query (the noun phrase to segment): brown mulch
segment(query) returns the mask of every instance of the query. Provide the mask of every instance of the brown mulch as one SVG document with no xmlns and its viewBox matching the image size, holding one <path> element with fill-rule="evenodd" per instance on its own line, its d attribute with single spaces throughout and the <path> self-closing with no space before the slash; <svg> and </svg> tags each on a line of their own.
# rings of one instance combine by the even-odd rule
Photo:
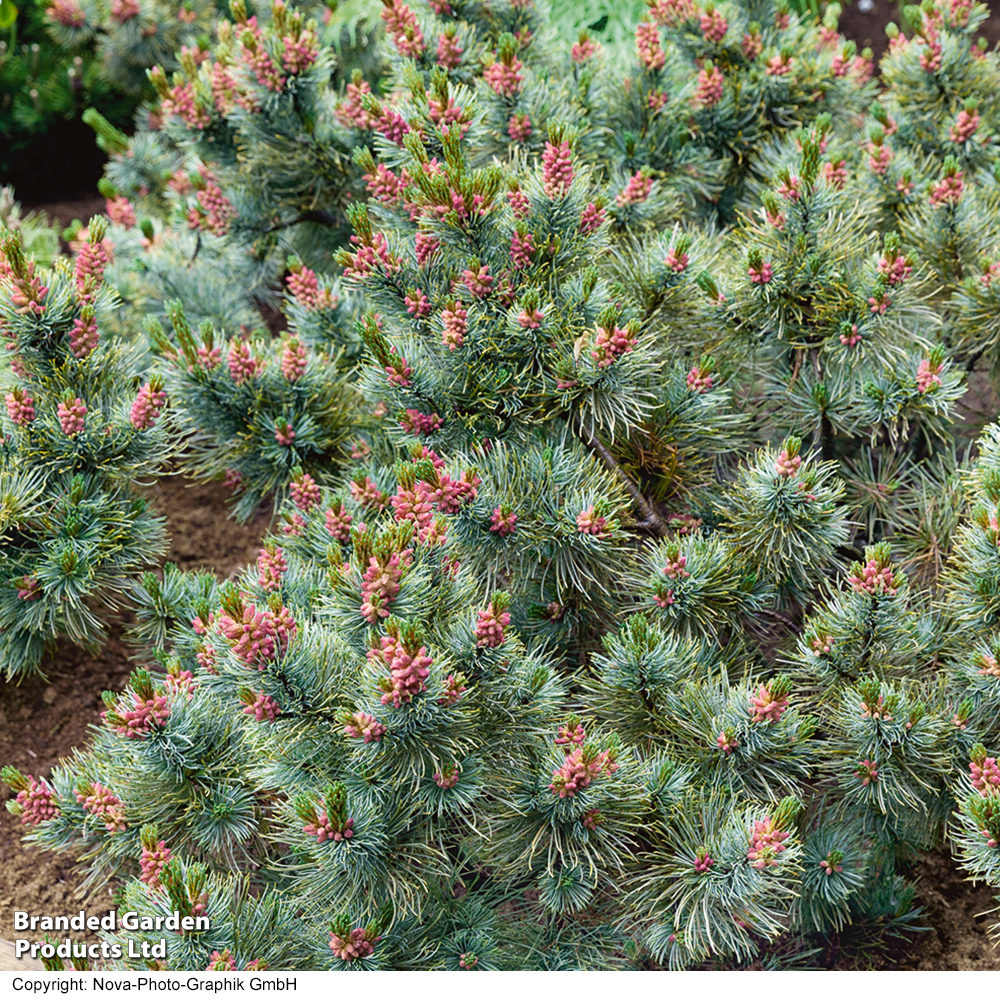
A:
<svg viewBox="0 0 1000 1000">
<path fill-rule="evenodd" d="M 977 886 L 965 880 L 965 873 L 945 854 L 936 852 L 925 856 L 909 876 L 917 882 L 918 902 L 924 909 L 923 924 L 930 927 L 930 931 L 920 935 L 898 956 L 888 956 L 890 960 L 883 968 L 923 971 L 940 970 L 975 971 L 1000 971 L 1000 948 L 992 945 L 987 930 L 1000 920 L 993 891 L 981 881 Z"/>
</svg>

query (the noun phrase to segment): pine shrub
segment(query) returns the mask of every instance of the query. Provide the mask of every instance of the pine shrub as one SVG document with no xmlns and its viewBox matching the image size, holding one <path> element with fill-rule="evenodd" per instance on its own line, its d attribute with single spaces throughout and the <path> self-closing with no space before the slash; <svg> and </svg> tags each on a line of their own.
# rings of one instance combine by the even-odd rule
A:
<svg viewBox="0 0 1000 1000">
<path fill-rule="evenodd" d="M 804 961 L 837 934 L 868 942 L 920 931 L 912 873 L 921 853 L 948 844 L 970 875 L 1000 887 L 1000 602 L 1000 431 L 991 424 L 973 444 L 959 404 L 995 365 L 996 174 L 992 164 L 998 58 L 971 41 L 986 8 L 964 4 L 911 7 L 874 81 L 872 59 L 837 34 L 837 4 L 816 18 L 779 4 L 653 2 L 629 67 L 607 61 L 590 34 L 562 43 L 530 2 L 383 3 L 379 74 L 339 76 L 316 23 L 279 3 L 258 22 L 237 0 L 207 59 L 152 76 L 160 100 L 131 139 L 103 129 L 121 264 L 106 283 L 122 290 L 115 321 L 156 354 L 147 383 L 133 390 L 129 430 L 93 495 L 106 504 L 122 479 L 153 468 L 165 397 L 191 472 L 229 480 L 241 518 L 272 497 L 277 515 L 254 563 L 226 583 L 170 565 L 128 581 L 137 665 L 122 692 L 109 692 L 95 739 L 46 778 L 3 771 L 30 842 L 83 859 L 93 885 L 116 881 L 123 907 L 210 917 L 209 931 L 169 935 L 166 969 L 613 969 Z M 7 398 L 15 451 L 32 476 L 10 479 L 18 545 L 62 462 L 91 460 L 92 407 L 122 413 L 123 376 L 96 395 L 75 379 L 100 295 L 62 264 L 45 280 L 8 237 L 3 314 L 21 379 Z M 48 595 L 55 573 L 13 568 L 4 637 L 27 632 L 26 600 Z M 280 301 L 284 329 L 266 333 L 254 311 Z M 77 261 L 96 259 L 105 232 L 96 221 Z"/>
</svg>

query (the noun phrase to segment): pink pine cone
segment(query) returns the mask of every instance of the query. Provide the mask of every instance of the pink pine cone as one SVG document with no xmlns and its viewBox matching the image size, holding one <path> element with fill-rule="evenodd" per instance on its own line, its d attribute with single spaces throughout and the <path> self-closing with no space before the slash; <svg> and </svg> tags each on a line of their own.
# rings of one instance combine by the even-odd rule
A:
<svg viewBox="0 0 1000 1000">
<path fill-rule="evenodd" d="M 65 27 L 74 28 L 82 28 L 86 23 L 86 16 L 78 0 L 53 0 L 52 4 L 46 9 L 46 15 L 52 20 Z"/>
<path fill-rule="evenodd" d="M 523 67 L 519 60 L 515 59 L 510 65 L 500 61 L 496 61 L 483 72 L 483 79 L 496 93 L 504 97 L 512 97 L 523 89 L 524 75 L 520 72 Z"/>
<path fill-rule="evenodd" d="M 390 141 L 402 147 L 404 136 L 409 133 L 410 127 L 408 123 L 399 113 L 392 109 L 387 109 L 377 123 L 378 130 Z"/>
<path fill-rule="evenodd" d="M 375 556 L 371 556 L 363 577 L 360 612 L 363 617 L 373 624 L 381 618 L 389 617 L 389 607 L 399 592 L 403 575 L 412 563 L 413 552 L 410 548 L 400 553 L 393 553 L 383 565 Z"/>
<path fill-rule="evenodd" d="M 152 850 L 143 845 L 140 860 L 141 871 L 140 880 L 145 883 L 152 889 L 157 889 L 161 887 L 160 876 L 164 868 L 173 856 L 165 841 L 160 840 Z"/>
<path fill-rule="evenodd" d="M 973 787 L 984 796 L 987 792 L 1000 790 L 1000 766 L 995 758 L 987 757 L 979 764 L 970 761 L 970 774 Z"/>
<path fill-rule="evenodd" d="M 42 285 L 41 278 L 34 274 L 35 262 L 30 260 L 27 265 L 27 275 L 23 278 L 14 278 L 13 283 L 14 287 L 10 295 L 10 300 L 19 314 L 28 314 L 43 315 L 45 311 L 44 301 L 49 290 L 47 286 Z"/>
<path fill-rule="evenodd" d="M 457 513 L 465 502 L 475 500 L 478 495 L 478 488 L 481 484 L 480 478 L 467 470 L 459 479 L 453 479 L 441 469 L 438 473 L 438 484 L 436 488 L 431 488 L 427 484 L 423 484 L 430 502 L 436 506 L 440 513 L 447 514 Z"/>
<path fill-rule="evenodd" d="M 492 601 L 485 610 L 478 611 L 475 632 L 476 644 L 477 648 L 495 648 L 501 646 L 505 640 L 504 630 L 510 623 L 510 614 L 505 611 L 497 615 L 494 609 Z"/>
<path fill-rule="evenodd" d="M 37 578 L 29 575 L 25 575 L 15 581 L 15 585 L 19 588 L 17 594 L 18 599 L 25 601 L 33 601 L 38 599 L 43 595 Z"/>
<path fill-rule="evenodd" d="M 134 208 L 128 199 L 124 197 L 118 197 L 106 200 L 106 213 L 112 222 L 126 229 L 132 229 L 137 223 L 136 214 Z M 138 4 L 135 4 L 136 14 L 138 11 Z"/>
<path fill-rule="evenodd" d="M 489 295 L 494 283 L 494 277 L 490 274 L 488 265 L 474 265 L 462 272 L 462 279 L 473 298 L 484 298 Z"/>
<path fill-rule="evenodd" d="M 432 305 L 428 297 L 421 289 L 417 288 L 404 297 L 404 303 L 406 307 L 407 313 L 420 319 L 426 318 L 432 311 Z"/>
<path fill-rule="evenodd" d="M 308 310 L 314 310 L 326 305 L 332 305 L 329 295 L 320 290 L 317 276 L 315 271 L 300 265 L 294 265 L 286 279 L 289 290 L 299 305 Z"/>
<path fill-rule="evenodd" d="M 694 870 L 700 873 L 705 873 L 713 866 L 715 862 L 709 855 L 707 851 L 701 850 L 698 854 L 694 863 Z"/>
<path fill-rule="evenodd" d="M 432 775 L 432 779 L 438 787 L 444 790 L 449 790 L 457 784 L 459 779 L 460 773 L 457 767 L 451 766 L 445 766 L 441 772 L 437 772 Z"/>
<path fill-rule="evenodd" d="M 599 52 L 601 46 L 589 38 L 584 38 L 571 46 L 571 57 L 574 62 L 580 63 L 585 62 Z"/>
<path fill-rule="evenodd" d="M 453 307 L 442 310 L 441 317 L 443 325 L 442 342 L 452 351 L 462 347 L 464 343 L 464 339 L 468 329 L 468 313 L 461 301 L 457 301 Z"/>
<path fill-rule="evenodd" d="M 554 200 L 564 198 L 568 193 L 574 178 L 574 174 L 571 151 L 569 142 L 564 140 L 557 145 L 547 141 L 542 159 L 543 165 L 543 188 L 547 196 Z"/>
<path fill-rule="evenodd" d="M 498 534 L 501 538 L 505 538 L 516 530 L 516 524 L 518 519 L 516 513 L 510 512 L 505 515 L 499 507 L 492 512 L 490 531 Z"/>
<path fill-rule="evenodd" d="M 60 811 L 55 791 L 43 780 L 37 780 L 29 777 L 29 787 L 19 792 L 16 797 L 16 802 L 20 810 L 20 823 L 34 826 L 58 816 Z"/>
<path fill-rule="evenodd" d="M 460 700 L 462 695 L 467 689 L 466 685 L 463 683 L 464 679 L 461 674 L 457 675 L 451 674 L 445 680 L 443 697 L 438 699 L 438 704 L 444 706 L 449 706 L 454 704 Z"/>
<path fill-rule="evenodd" d="M 373 954 L 375 945 L 381 940 L 378 936 L 369 937 L 369 932 L 364 928 L 355 928 L 347 938 L 342 938 L 335 932 L 331 933 L 329 947 L 336 957 L 346 962 L 351 962 L 368 957 Z"/>
<path fill-rule="evenodd" d="M 372 716 L 362 712 L 356 712 L 351 716 L 344 729 L 345 735 L 352 739 L 362 739 L 364 743 L 379 742 L 386 731 L 386 727 Z"/>
<path fill-rule="evenodd" d="M 854 777 L 860 781 L 864 788 L 878 781 L 878 773 L 875 762 L 866 759 L 859 762 L 858 768 L 854 773 Z"/>
<path fill-rule="evenodd" d="M 302 535 L 302 529 L 305 525 L 305 520 L 297 512 L 290 515 L 283 515 L 286 521 L 282 525 L 281 529 L 284 534 L 298 537 Z"/>
<path fill-rule="evenodd" d="M 57 408 L 57 412 L 62 430 L 68 437 L 73 437 L 84 430 L 84 419 L 88 411 L 86 406 L 78 396 L 72 403 L 66 402 L 60 402 Z"/>
<path fill-rule="evenodd" d="M 923 359 L 919 364 L 916 376 L 916 381 L 917 389 L 920 394 L 924 394 L 934 387 L 943 384 L 940 377 L 941 365 L 935 365 L 928 359 Z"/>
<path fill-rule="evenodd" d="M 104 270 L 112 257 L 110 242 L 106 239 L 96 243 L 87 242 L 80 248 L 75 261 L 75 276 L 78 292 L 83 299 L 88 299 L 92 294 L 92 289 L 99 285 L 103 279 Z M 91 292 L 87 291 L 89 285 Z"/>
<path fill-rule="evenodd" d="M 608 368 L 620 357 L 634 350 L 637 340 L 628 329 L 623 329 L 617 325 L 610 329 L 600 329 L 595 338 L 595 348 L 591 353 L 593 359 L 599 368 Z"/>
<path fill-rule="evenodd" d="M 364 486 L 352 481 L 350 487 L 352 497 L 360 504 L 369 509 L 380 511 L 384 509 L 389 499 L 386 494 L 382 493 L 371 479 L 366 476 Z"/>
<path fill-rule="evenodd" d="M 720 42 L 724 37 L 728 28 L 726 20 L 720 12 L 714 11 L 702 11 L 700 17 L 700 27 L 706 40 L 712 42 Z"/>
<path fill-rule="evenodd" d="M 167 401 L 166 393 L 161 389 L 154 388 L 152 384 L 148 382 L 141 387 L 131 409 L 130 420 L 134 428 L 138 430 L 148 429 L 154 425 Z"/>
<path fill-rule="evenodd" d="M 724 730 L 717 735 L 716 742 L 720 750 L 728 756 L 737 748 L 738 744 L 734 736 L 730 737 Z"/>
<path fill-rule="evenodd" d="M 837 161 L 828 161 L 823 164 L 822 173 L 825 180 L 832 186 L 838 190 L 842 190 L 846 185 L 848 177 L 846 160 L 842 159 Z"/>
<path fill-rule="evenodd" d="M 711 373 L 700 368 L 696 367 L 690 370 L 686 377 L 686 382 L 688 386 L 693 392 L 700 393 L 704 393 L 713 387 L 713 381 Z"/>
<path fill-rule="evenodd" d="M 929 198 L 931 205 L 937 206 L 949 204 L 956 204 L 961 201 L 964 191 L 963 171 L 959 171 L 952 176 L 943 178 L 933 189 Z"/>
<path fill-rule="evenodd" d="M 398 0 L 392 0 L 381 10 L 381 16 L 386 26 L 386 32 L 393 41 L 400 54 L 409 58 L 418 58 L 425 50 L 424 37 L 415 16 L 409 7 Z"/>
<path fill-rule="evenodd" d="M 277 443 L 284 447 L 288 447 L 292 445 L 295 439 L 296 434 L 294 428 L 288 422 L 280 422 L 275 425 L 275 429 L 274 436 Z"/>
<path fill-rule="evenodd" d="M 85 810 L 102 819 L 109 833 L 121 832 L 128 828 L 124 816 L 124 807 L 116 795 L 100 783 L 95 782 L 75 794 L 77 801 Z"/>
<path fill-rule="evenodd" d="M 886 277 L 888 284 L 893 285 L 902 284 L 912 272 L 913 268 L 907 257 L 901 254 L 890 261 L 886 256 L 880 257 L 877 267 L 878 272 Z"/>
<path fill-rule="evenodd" d="M 149 699 L 143 699 L 138 695 L 134 695 L 132 707 L 119 713 L 120 722 L 112 722 L 112 729 L 120 736 L 130 739 L 144 738 L 154 727 L 162 727 L 170 717 L 170 709 L 166 696 L 156 695 Z M 102 713 L 102 718 L 107 718 L 110 713 Z"/>
<path fill-rule="evenodd" d="M 69 337 L 71 351 L 76 358 L 81 360 L 89 356 L 97 347 L 99 340 L 99 332 L 94 314 L 90 314 L 76 318 Z"/>
<path fill-rule="evenodd" d="M 291 383 L 297 382 L 305 372 L 307 365 L 307 351 L 304 344 L 293 338 L 286 342 L 282 354 L 280 367 L 283 376 Z"/>
<path fill-rule="evenodd" d="M 603 773 L 612 774 L 617 770 L 618 765 L 613 762 L 606 751 L 600 752 L 589 761 L 585 761 L 583 748 L 579 747 L 567 754 L 563 765 L 553 772 L 553 782 L 548 786 L 550 791 L 561 799 L 573 797 Z"/>
<path fill-rule="evenodd" d="M 281 588 L 283 574 L 287 572 L 288 566 L 282 548 L 275 546 L 260 549 L 257 562 L 258 570 L 258 582 L 264 591 L 272 591 Z"/>
<path fill-rule="evenodd" d="M 350 539 L 350 526 L 354 517 L 345 509 L 344 504 L 338 504 L 338 509 L 329 508 L 325 513 L 325 522 L 327 531 L 330 536 L 341 543 L 347 543 Z"/>
<path fill-rule="evenodd" d="M 518 324 L 524 329 L 531 329 L 535 330 L 539 329 L 544 318 L 544 314 L 539 310 L 533 308 L 530 313 L 527 309 L 523 309 L 518 317 Z"/>
<path fill-rule="evenodd" d="M 254 701 L 246 705 L 243 710 L 244 714 L 253 715 L 258 722 L 266 721 L 274 722 L 277 716 L 283 713 L 276 700 L 262 692 L 254 692 Z"/>
<path fill-rule="evenodd" d="M 981 119 L 977 111 L 968 112 L 963 109 L 957 116 L 956 123 L 951 129 L 949 135 L 950 141 L 957 144 L 963 144 L 972 139 L 979 127 Z"/>
<path fill-rule="evenodd" d="M 775 462 L 775 472 L 780 476 L 784 478 L 791 478 L 796 476 L 802 464 L 802 458 L 797 455 L 790 457 L 787 450 L 782 450 Z"/>
<path fill-rule="evenodd" d="M 695 102 L 703 107 L 711 107 L 718 103 L 722 98 L 724 90 L 724 78 L 720 69 L 715 66 L 710 66 L 701 70 L 698 77 L 694 98 Z"/>
<path fill-rule="evenodd" d="M 664 68 L 666 57 L 662 48 L 658 28 L 656 24 L 648 22 L 642 22 L 637 26 L 635 34 L 637 51 L 641 62 L 646 69 L 654 72 Z"/>
<path fill-rule="evenodd" d="M 384 635 L 380 640 L 380 648 L 372 650 L 368 654 L 370 661 L 375 662 L 379 660 L 390 669 L 390 677 L 383 680 L 382 687 L 384 693 L 381 698 L 382 705 L 390 704 L 395 708 L 400 708 L 403 703 L 410 703 L 414 696 L 426 690 L 426 682 L 432 662 L 425 646 L 420 646 L 416 653 L 410 653 L 399 640 Z"/>
<path fill-rule="evenodd" d="M 601 540 L 609 537 L 607 518 L 596 514 L 595 508 L 591 506 L 577 515 L 576 520 L 578 531 L 583 534 L 589 534 Z"/>
<path fill-rule="evenodd" d="M 440 247 L 440 242 L 438 238 L 431 234 L 422 232 L 418 232 L 415 237 L 415 248 L 417 265 L 424 268 Z"/>
<path fill-rule="evenodd" d="M 436 62 L 447 69 L 457 69 L 461 62 L 464 50 L 455 37 L 442 32 L 439 37 L 436 49 Z"/>
<path fill-rule="evenodd" d="M 579 723 L 571 728 L 568 724 L 560 727 L 557 737 L 554 741 L 555 745 L 565 747 L 568 753 L 574 746 L 582 746 L 586 739 L 586 731 L 582 724 Z"/>
<path fill-rule="evenodd" d="M 229 370 L 234 382 L 239 385 L 246 381 L 254 378 L 264 368 L 264 362 L 260 359 L 255 358 L 252 354 L 250 345 L 240 340 L 234 340 L 230 346 L 227 359 Z"/>
<path fill-rule="evenodd" d="M 617 207 L 623 207 L 644 202 L 649 198 L 653 184 L 652 177 L 646 175 L 641 171 L 637 171 L 629 180 L 626 185 L 616 198 Z"/>
<path fill-rule="evenodd" d="M 321 497 L 320 487 L 308 473 L 304 473 L 294 479 L 289 485 L 290 495 L 295 505 L 302 511 L 307 513 L 320 503 Z"/>
<path fill-rule="evenodd" d="M 254 604 L 249 604 L 244 607 L 241 619 L 237 620 L 226 614 L 220 615 L 216 623 L 217 629 L 232 645 L 234 655 L 249 666 L 258 666 L 262 668 L 264 662 L 271 659 L 275 654 L 275 637 L 271 612 L 267 610 L 259 612 Z"/>
<path fill-rule="evenodd" d="M 341 124 L 348 128 L 356 128 L 369 131 L 375 124 L 375 119 L 363 106 L 363 99 L 366 94 L 371 93 L 371 88 L 367 81 L 362 80 L 358 83 L 348 82 L 345 93 L 347 99 L 337 106 L 336 115 Z"/>
<path fill-rule="evenodd" d="M 412 490 L 400 487 L 390 499 L 397 521 L 411 520 L 419 529 L 427 528 L 433 520 L 433 510 L 430 500 L 427 483 L 417 482 Z"/>
<path fill-rule="evenodd" d="M 525 114 L 515 114 L 509 119 L 507 128 L 508 134 L 513 141 L 521 143 L 526 142 L 530 139 L 533 130 L 530 118 Z"/>
<path fill-rule="evenodd" d="M 6 406 L 9 417 L 13 423 L 19 426 L 27 426 L 36 418 L 35 402 L 34 398 L 20 389 L 15 389 L 5 397 Z"/>
<path fill-rule="evenodd" d="M 532 257 L 536 250 L 531 232 L 527 232 L 522 236 L 516 231 L 512 234 L 510 248 L 510 256 L 512 265 L 515 270 L 522 270 L 527 268 L 531 265 Z"/>
<path fill-rule="evenodd" d="M 339 842 L 343 840 L 347 840 L 354 836 L 353 826 L 354 822 L 353 818 L 346 819 L 342 827 L 335 826 L 326 812 L 319 812 L 315 823 L 306 824 L 303 828 L 303 832 L 315 836 L 319 844 L 328 841 Z"/>
<path fill-rule="evenodd" d="M 790 836 L 790 832 L 777 829 L 773 820 L 769 817 L 765 817 L 763 821 L 756 822 L 752 830 L 750 848 L 746 857 L 753 863 L 753 867 L 760 869 L 777 865 L 776 855 L 787 849 L 784 843 Z"/>
<path fill-rule="evenodd" d="M 444 424 L 437 412 L 429 415 L 413 409 L 406 409 L 404 416 L 400 421 L 400 425 L 404 430 L 417 436 L 428 436 L 440 429 Z"/>
<path fill-rule="evenodd" d="M 507 197 L 508 203 L 515 217 L 520 220 L 526 218 L 531 212 L 531 202 L 522 190 L 508 191 Z"/>
<path fill-rule="evenodd" d="M 855 592 L 873 594 L 884 594 L 888 596 L 895 596 L 898 590 L 894 585 L 894 577 L 891 567 L 880 568 L 874 559 L 867 562 L 858 575 L 853 575 L 848 578 Z"/>
<path fill-rule="evenodd" d="M 788 698 L 783 696 L 775 698 L 771 693 L 767 686 L 762 684 L 759 688 L 757 694 L 751 696 L 750 703 L 751 721 L 756 723 L 763 722 L 778 722 L 784 712 L 788 707 Z"/>
<path fill-rule="evenodd" d="M 606 211 L 592 202 L 587 205 L 582 214 L 579 230 L 583 235 L 589 235 L 597 231 L 606 219 Z"/>
<path fill-rule="evenodd" d="M 677 274 L 683 273 L 687 268 L 691 259 L 688 254 L 684 252 L 679 252 L 677 248 L 671 247 L 668 252 L 664 262 L 665 266 L 673 272 Z"/>
<path fill-rule="evenodd" d="M 391 364 L 385 366 L 384 370 L 387 376 L 389 384 L 396 387 L 405 388 L 411 386 L 411 377 L 414 371 L 403 356 L 393 357 Z M 392 354 L 396 355 L 394 349 Z"/>
<path fill-rule="evenodd" d="M 237 971 L 236 961 L 228 949 L 226 949 L 221 953 L 217 950 L 213 951 L 210 957 L 209 962 L 204 971 L 209 972 L 213 971 L 226 972 L 233 972 Z"/>
</svg>

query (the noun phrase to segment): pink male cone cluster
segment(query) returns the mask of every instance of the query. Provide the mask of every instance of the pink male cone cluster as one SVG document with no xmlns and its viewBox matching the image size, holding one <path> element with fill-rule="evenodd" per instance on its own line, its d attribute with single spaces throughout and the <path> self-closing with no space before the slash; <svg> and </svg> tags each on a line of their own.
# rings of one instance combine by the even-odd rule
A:
<svg viewBox="0 0 1000 1000">
<path fill-rule="evenodd" d="M 19 791 L 16 797 L 16 802 L 20 811 L 20 823 L 34 826 L 54 818 L 61 814 L 55 792 L 44 780 L 39 780 L 29 777 L 29 788 Z"/>
<path fill-rule="evenodd" d="M 130 421 L 137 430 L 146 430 L 154 425 L 167 401 L 166 393 L 161 389 L 156 389 L 147 381 L 141 388 L 131 408 Z"/>
</svg>

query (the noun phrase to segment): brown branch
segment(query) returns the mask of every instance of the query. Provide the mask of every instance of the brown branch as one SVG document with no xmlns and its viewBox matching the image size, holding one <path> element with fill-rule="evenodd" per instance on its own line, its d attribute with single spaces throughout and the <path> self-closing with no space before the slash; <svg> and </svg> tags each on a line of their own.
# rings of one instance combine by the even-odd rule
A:
<svg viewBox="0 0 1000 1000">
<path fill-rule="evenodd" d="M 584 427 L 582 421 L 578 421 L 577 428 L 580 438 L 603 462 L 609 470 L 616 474 L 628 494 L 643 515 L 643 521 L 639 523 L 638 527 L 650 530 L 661 536 L 666 536 L 668 528 L 650 503 L 628 476 L 605 445 L 590 431 Z"/>
<path fill-rule="evenodd" d="M 794 387 L 799 375 L 802 363 L 802 350 L 797 350 L 789 383 L 787 389 L 789 392 Z"/>
<path fill-rule="evenodd" d="M 793 630 L 797 627 L 791 619 L 774 609 L 765 609 L 761 612 L 779 621 L 791 630 Z"/>
</svg>

